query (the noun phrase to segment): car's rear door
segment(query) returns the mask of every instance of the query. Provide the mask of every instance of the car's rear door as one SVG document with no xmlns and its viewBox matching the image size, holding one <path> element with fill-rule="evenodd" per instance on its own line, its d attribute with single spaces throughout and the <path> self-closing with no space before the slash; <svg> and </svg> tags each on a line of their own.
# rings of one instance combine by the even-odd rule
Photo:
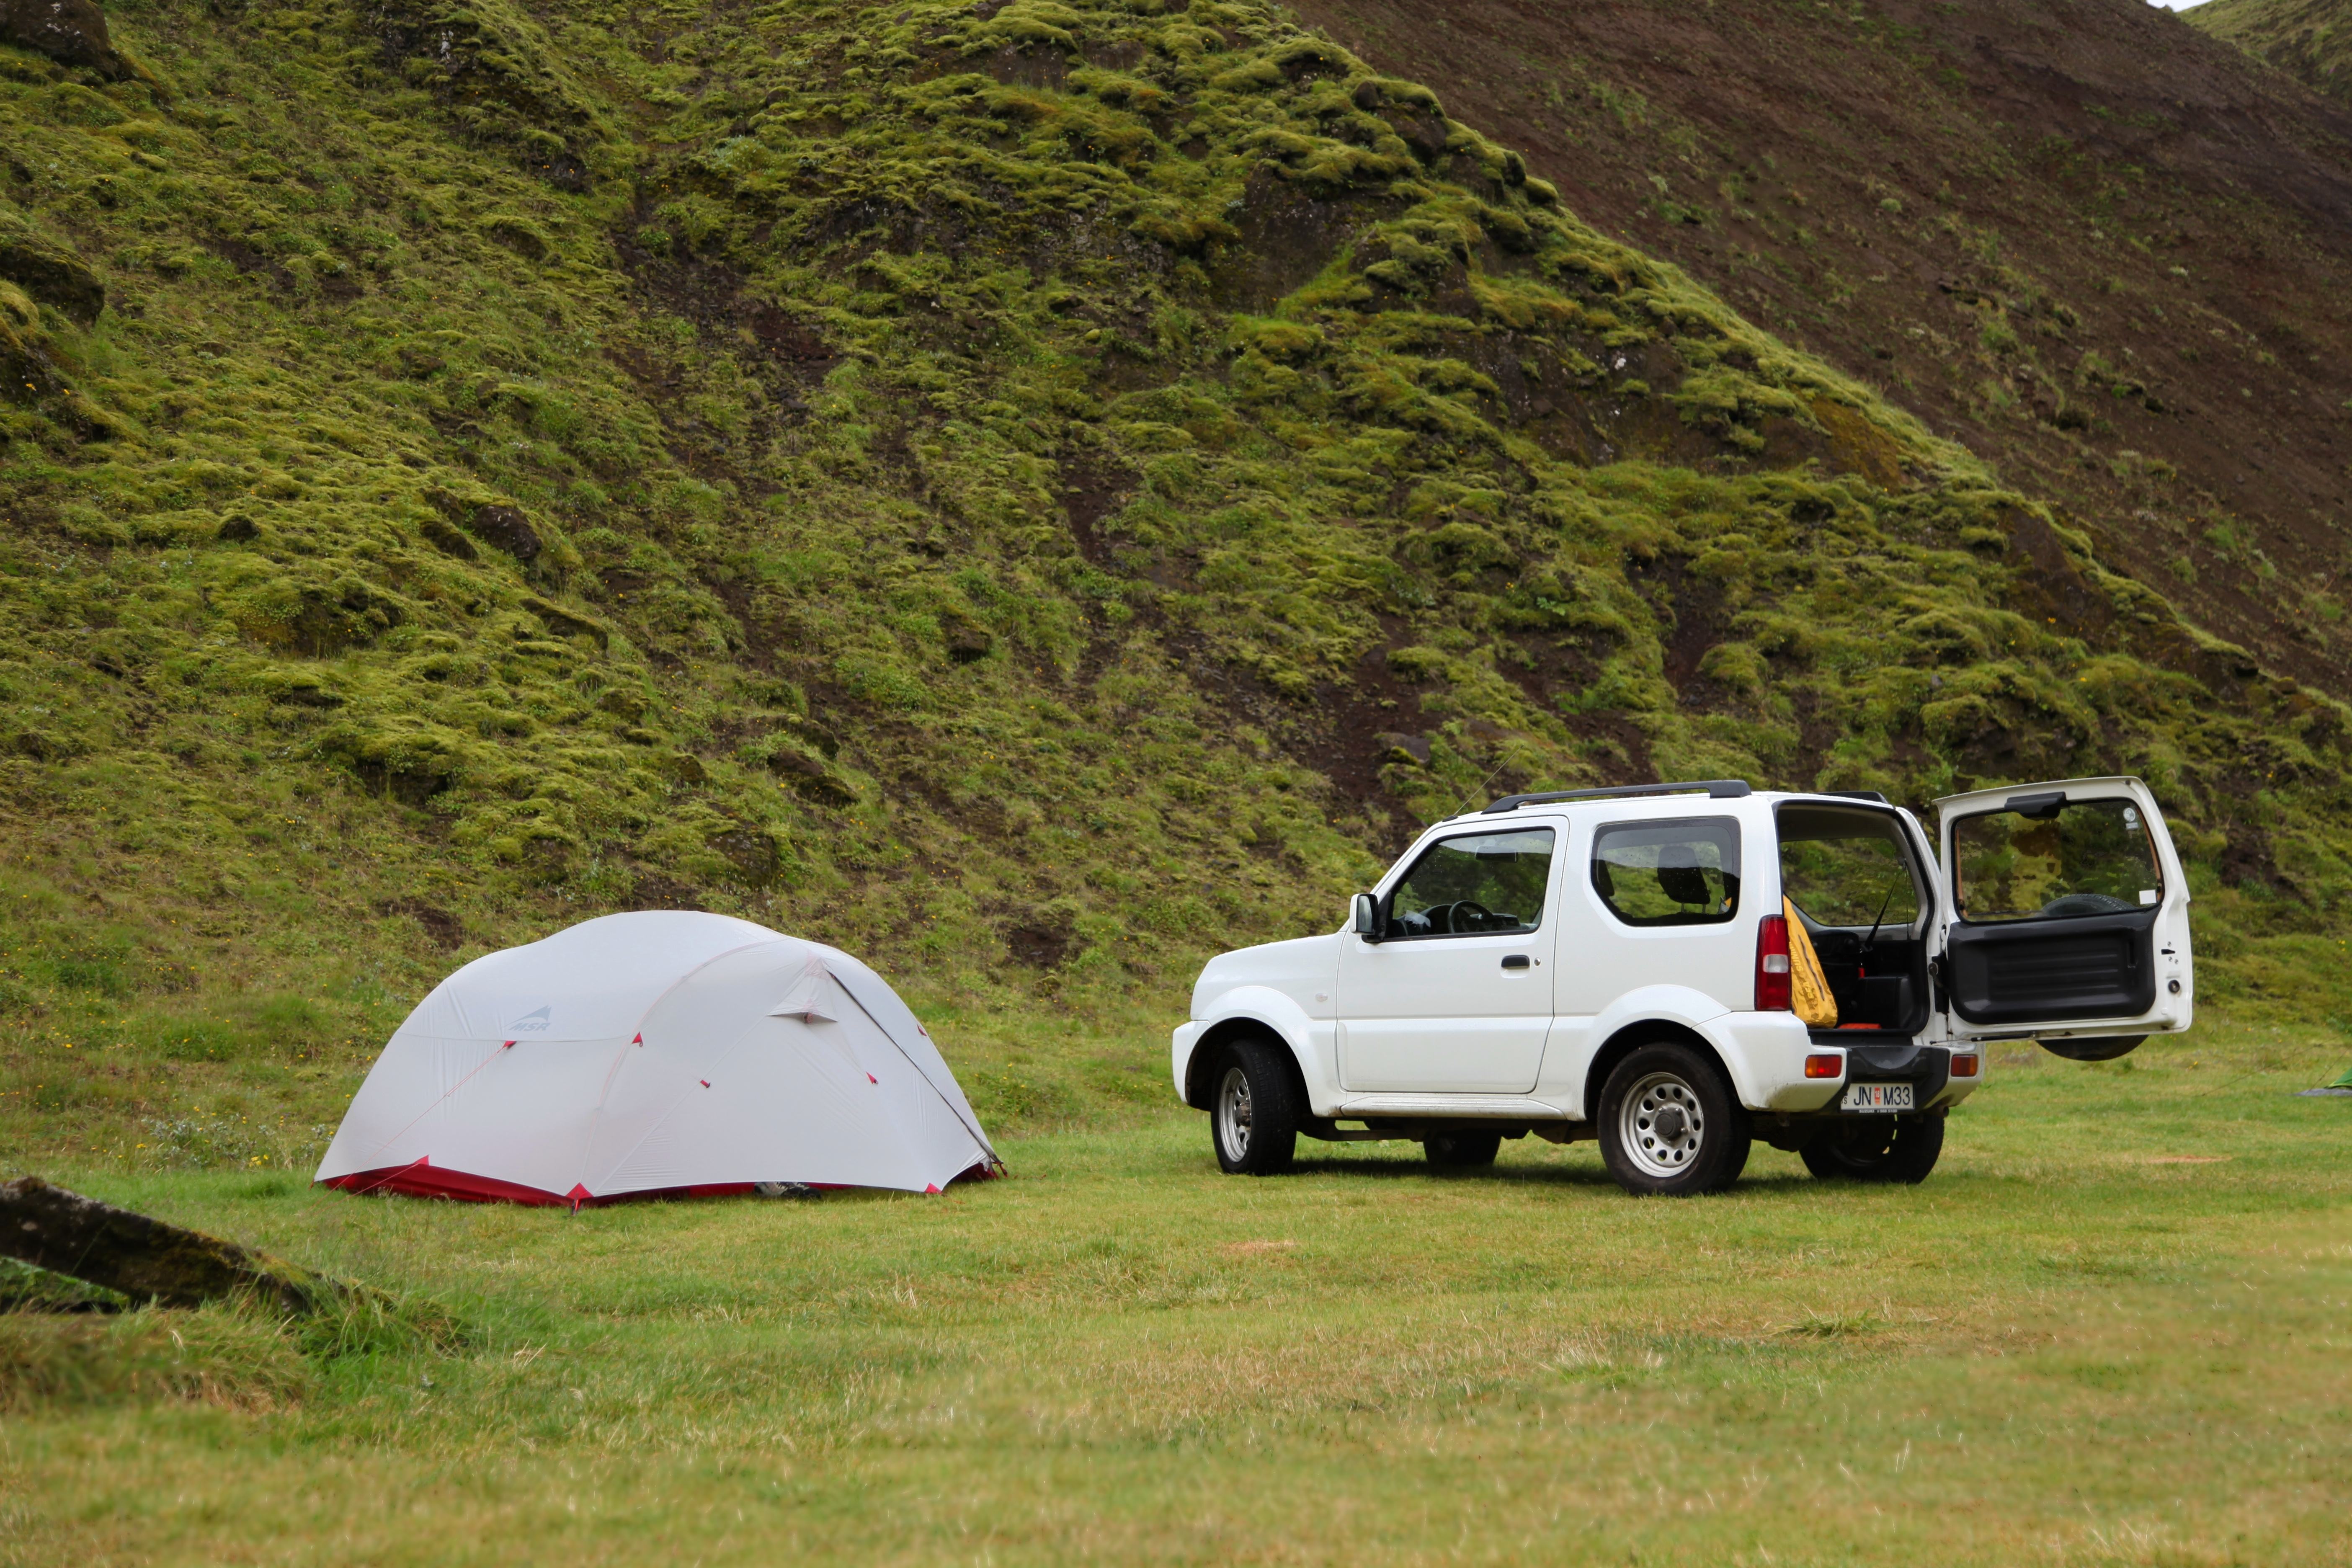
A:
<svg viewBox="0 0 2352 1568">
<path fill-rule="evenodd" d="M 1945 903 L 1944 977 L 1956 1038 L 2122 1037 L 2185 1030 L 2193 1016 L 2193 973 L 2186 879 L 2158 806 L 2146 784 L 2135 777 L 2058 781 L 1985 790 L 1938 801 Z"/>
</svg>

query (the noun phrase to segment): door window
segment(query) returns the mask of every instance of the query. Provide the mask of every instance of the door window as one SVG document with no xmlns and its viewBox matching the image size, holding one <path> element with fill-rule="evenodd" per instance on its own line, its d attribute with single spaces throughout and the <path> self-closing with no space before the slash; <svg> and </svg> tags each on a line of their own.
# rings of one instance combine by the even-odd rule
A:
<svg viewBox="0 0 2352 1568">
<path fill-rule="evenodd" d="M 1605 826 L 1595 834 L 1591 875 L 1595 890 L 1616 916 L 1629 925 L 1646 927 L 1720 923 L 1733 919 L 1738 910 L 1741 839 L 1737 821 L 1728 817 Z"/>
<path fill-rule="evenodd" d="M 1886 814 L 1790 805 L 1778 812 L 1783 891 L 1814 926 L 1907 932 L 1919 917 L 1920 895 L 1898 824 Z"/>
<path fill-rule="evenodd" d="M 2160 904 L 2163 895 L 2162 877 L 2144 811 L 2130 799 L 2065 800 L 2060 793 L 2043 796 L 2012 797 L 2009 809 L 1966 816 L 1954 822 L 1952 843 L 1955 905 L 1964 920 L 1973 923 L 2075 918 L 2118 913 Z"/>
<path fill-rule="evenodd" d="M 1385 938 L 1396 939 L 1532 931 L 1539 926 L 1555 841 L 1554 831 L 1548 828 L 1476 835 L 1443 840 L 1425 852 L 1391 893 Z"/>
</svg>

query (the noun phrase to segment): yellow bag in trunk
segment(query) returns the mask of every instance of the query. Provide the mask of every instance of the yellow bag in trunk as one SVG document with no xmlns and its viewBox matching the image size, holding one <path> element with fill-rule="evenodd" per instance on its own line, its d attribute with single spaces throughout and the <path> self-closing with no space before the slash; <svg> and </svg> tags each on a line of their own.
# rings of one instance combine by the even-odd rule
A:
<svg viewBox="0 0 2352 1568">
<path fill-rule="evenodd" d="M 1829 987 L 1809 934 L 1792 901 L 1783 898 L 1783 912 L 1788 926 L 1793 1011 L 1811 1028 L 1834 1028 L 1840 1021 L 1836 1001 Z"/>
</svg>

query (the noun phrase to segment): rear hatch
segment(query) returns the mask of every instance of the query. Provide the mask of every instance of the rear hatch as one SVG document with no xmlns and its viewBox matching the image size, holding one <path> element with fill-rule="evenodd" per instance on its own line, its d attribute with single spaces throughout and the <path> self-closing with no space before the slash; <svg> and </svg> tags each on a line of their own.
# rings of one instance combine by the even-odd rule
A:
<svg viewBox="0 0 2352 1568">
<path fill-rule="evenodd" d="M 2137 777 L 2107 777 L 2011 786 L 1939 799 L 1944 890 L 1953 913 L 1944 942 L 1953 1033 L 1958 1039 L 2038 1038 L 2058 1053 L 2099 1058 L 2121 1053 L 2148 1034 L 2184 1031 L 2192 1021 L 2194 994 L 2187 881 L 2161 813 L 2148 787 Z"/>
</svg>

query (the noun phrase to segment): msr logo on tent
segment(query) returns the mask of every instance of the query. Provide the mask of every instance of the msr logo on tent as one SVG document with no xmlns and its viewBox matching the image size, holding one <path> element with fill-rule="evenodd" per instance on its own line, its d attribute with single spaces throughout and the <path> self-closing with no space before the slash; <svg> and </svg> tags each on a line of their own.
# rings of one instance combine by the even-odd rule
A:
<svg viewBox="0 0 2352 1568">
<path fill-rule="evenodd" d="M 511 1034 L 518 1034 L 544 1032 L 550 1028 L 551 1020 L 551 1005 L 544 1005 L 533 1012 L 526 1015 L 509 1024 L 507 1030 Z"/>
</svg>

